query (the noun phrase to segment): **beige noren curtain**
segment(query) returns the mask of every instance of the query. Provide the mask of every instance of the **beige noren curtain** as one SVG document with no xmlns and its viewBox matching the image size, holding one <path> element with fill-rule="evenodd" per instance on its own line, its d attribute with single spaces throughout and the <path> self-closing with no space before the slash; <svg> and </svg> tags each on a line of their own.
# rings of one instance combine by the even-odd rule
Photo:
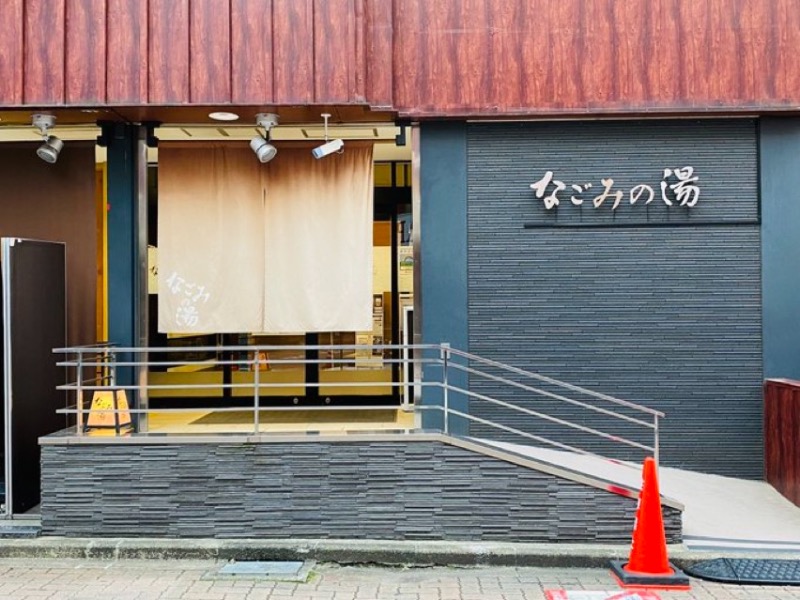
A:
<svg viewBox="0 0 800 600">
<path fill-rule="evenodd" d="M 372 260 L 372 145 L 350 143 L 343 153 L 316 160 L 311 155 L 311 146 L 281 147 L 275 160 L 261 166 L 247 147 L 163 144 L 159 151 L 159 330 L 166 332 L 208 332 L 212 331 L 282 333 L 370 330 L 371 326 Z M 199 285 L 204 292 L 198 297 Z"/>
</svg>

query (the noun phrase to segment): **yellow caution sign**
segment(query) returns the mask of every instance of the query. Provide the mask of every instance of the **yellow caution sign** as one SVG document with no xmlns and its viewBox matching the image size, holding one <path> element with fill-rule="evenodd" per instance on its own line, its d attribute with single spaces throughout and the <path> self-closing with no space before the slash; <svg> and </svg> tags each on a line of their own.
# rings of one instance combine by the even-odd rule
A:
<svg viewBox="0 0 800 600">
<path fill-rule="evenodd" d="M 129 410 L 129 406 L 125 390 L 117 390 L 116 392 L 108 391 L 95 391 L 93 395 L 91 406 L 86 424 L 87 428 L 118 428 L 126 427 L 131 425 L 131 418 Z M 116 409 L 118 413 L 102 411 L 112 411 Z"/>
<path fill-rule="evenodd" d="M 265 371 L 269 370 L 268 354 L 263 351 L 259 351 L 257 355 L 257 362 L 259 371 Z"/>
</svg>

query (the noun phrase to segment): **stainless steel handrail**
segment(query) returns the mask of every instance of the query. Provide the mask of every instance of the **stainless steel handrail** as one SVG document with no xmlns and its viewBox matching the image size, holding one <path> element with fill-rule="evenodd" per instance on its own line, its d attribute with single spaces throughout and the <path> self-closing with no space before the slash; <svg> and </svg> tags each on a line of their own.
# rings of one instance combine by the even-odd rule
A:
<svg viewBox="0 0 800 600">
<path fill-rule="evenodd" d="M 289 410 L 386 410 L 387 406 L 373 406 L 366 395 L 364 405 L 350 406 L 329 405 L 277 407 L 264 405 L 262 390 L 308 388 L 329 389 L 379 387 L 389 389 L 408 386 L 420 395 L 422 390 L 436 388 L 442 392 L 437 404 L 413 404 L 414 412 L 434 410 L 443 413 L 442 432 L 451 433 L 451 418 L 456 417 L 562 449 L 583 454 L 598 454 L 553 439 L 465 412 L 453 404 L 454 398 L 461 397 L 469 401 L 483 402 L 609 441 L 645 451 L 659 458 L 659 420 L 665 413 L 647 407 L 453 348 L 448 344 L 369 345 L 349 344 L 221 346 L 178 346 L 153 348 L 119 347 L 103 344 L 54 349 L 54 353 L 65 355 L 65 359 L 57 362 L 58 366 L 76 368 L 76 379 L 59 386 L 59 390 L 75 393 L 74 408 L 59 409 L 57 413 L 77 416 L 77 434 L 82 436 L 87 412 L 83 398 L 84 392 L 123 390 L 135 392 L 165 390 L 231 390 L 252 390 L 252 405 L 214 408 L 214 412 L 252 411 L 255 433 L 259 432 L 259 413 Z M 653 444 L 649 445 L 495 397 L 480 393 L 454 382 L 450 374 L 451 369 L 475 380 L 491 381 L 506 388 L 528 392 L 534 398 L 545 398 L 578 407 L 646 429 L 653 437 Z M 117 368 L 179 367 L 185 365 L 200 365 L 212 368 L 223 366 L 242 367 L 254 377 L 252 381 L 193 383 L 152 383 L 125 384 L 116 382 Z M 340 381 L 270 380 L 261 367 L 279 366 L 274 372 L 284 375 L 292 372 L 284 367 L 317 364 L 331 365 L 338 374 L 353 372 L 359 366 L 372 367 L 374 359 L 380 359 L 380 365 L 413 365 L 419 376 L 415 381 Z M 98 413 L 148 415 L 154 412 L 169 413 L 197 412 L 200 408 L 131 408 L 125 411 L 116 407 L 92 411 Z M 647 415 L 652 418 L 652 422 L 567 396 L 567 392 L 579 394 Z M 560 388 L 566 392 L 557 393 L 498 374 L 487 372 L 487 368 Z M 204 360 L 169 360 L 169 353 L 201 354 L 212 353 L 217 357 Z M 331 355 L 307 358 L 307 350 Z M 393 358 L 407 352 L 414 352 L 412 359 Z M 223 351 L 243 358 L 219 358 Z M 83 379 L 83 371 L 88 368 L 95 377 Z M 262 358 L 270 353 L 282 353 L 278 358 Z M 370 355 L 362 357 L 355 355 L 360 351 L 369 351 Z M 298 352 L 298 357 L 286 357 L 286 353 Z M 160 360 L 150 360 L 150 356 L 161 356 Z M 239 392 L 237 399 L 247 398 Z"/>
</svg>

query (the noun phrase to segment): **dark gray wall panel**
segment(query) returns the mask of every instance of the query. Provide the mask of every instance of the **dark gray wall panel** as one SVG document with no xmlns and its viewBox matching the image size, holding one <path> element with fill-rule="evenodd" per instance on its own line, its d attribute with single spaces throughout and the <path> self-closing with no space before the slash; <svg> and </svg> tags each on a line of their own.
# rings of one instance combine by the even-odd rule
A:
<svg viewBox="0 0 800 600">
<path fill-rule="evenodd" d="M 421 217 L 417 226 L 424 241 L 421 245 L 421 262 L 414 267 L 421 270 L 421 288 L 419 301 L 421 305 L 422 343 L 437 344 L 448 342 L 456 348 L 465 349 L 468 344 L 467 285 L 467 193 L 466 124 L 459 122 L 446 123 L 423 123 L 420 127 L 421 165 Z M 442 412 L 430 410 L 423 413 L 423 426 L 432 429 L 443 429 Z M 441 390 L 426 387 L 423 391 L 423 403 L 427 405 L 441 405 L 443 401 Z M 469 425 L 457 416 L 449 419 L 450 433 L 466 433 Z M 463 388 L 467 386 L 467 376 L 453 372 L 450 383 Z M 442 374 L 438 367 L 427 366 L 424 372 L 425 379 L 438 379 Z M 455 396 L 452 400 L 455 410 L 466 411 L 468 402 Z"/>
<path fill-rule="evenodd" d="M 730 121 L 503 124 L 470 126 L 468 137 L 469 185 L 469 288 L 470 352 L 658 409 L 668 413 L 662 432 L 662 460 L 665 464 L 740 476 L 762 476 L 760 243 L 755 124 L 749 120 Z M 642 206 L 621 205 L 616 216 L 605 205 L 599 209 L 569 206 L 557 215 L 547 211 L 528 186 L 549 169 L 565 181 L 595 181 L 611 175 L 623 189 L 642 181 L 657 187 L 663 167 L 693 165 L 700 176 L 701 198 L 694 210 L 669 209 L 657 197 L 649 214 Z M 531 394 L 471 377 L 470 389 L 614 433 L 650 443 L 649 433 L 566 404 L 534 399 Z M 603 453 L 640 460 L 643 452 L 614 449 L 602 440 L 479 401 L 471 401 L 470 413 Z M 523 439 L 473 424 L 470 432 L 524 443 Z M 524 229 L 523 223 L 536 223 L 538 228 Z"/>
<path fill-rule="evenodd" d="M 761 186 L 763 209 L 762 262 L 763 266 L 764 340 L 764 378 L 787 378 L 800 380 L 800 270 L 800 164 L 800 118 L 769 118 L 761 120 L 760 135 L 761 167 Z"/>
<path fill-rule="evenodd" d="M 533 542 L 630 542 L 636 506 L 634 500 L 438 442 L 406 442 L 130 445 L 46 445 L 42 447 L 43 493 L 41 510 L 43 534 L 71 536 L 151 536 L 240 538 L 349 538 L 423 540 L 487 540 Z M 664 506 L 665 525 L 670 542 L 681 541 L 681 512 Z"/>
</svg>

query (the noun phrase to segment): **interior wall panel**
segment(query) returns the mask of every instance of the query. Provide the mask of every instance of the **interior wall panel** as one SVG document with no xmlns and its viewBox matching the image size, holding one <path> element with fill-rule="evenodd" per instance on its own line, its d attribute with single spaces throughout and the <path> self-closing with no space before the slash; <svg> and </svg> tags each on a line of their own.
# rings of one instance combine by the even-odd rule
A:
<svg viewBox="0 0 800 600">
<path fill-rule="evenodd" d="M 268 104 L 273 101 L 272 0 L 231 0 L 231 97 L 233 104 Z"/>
<path fill-rule="evenodd" d="M 192 65 L 190 61 L 189 26 L 189 0 L 149 0 L 149 104 L 181 104 L 190 102 L 190 80 Z"/>
<path fill-rule="evenodd" d="M 23 0 L 6 0 L 0 13 L 0 105 L 17 105 L 22 103 L 23 45 Z"/>
<path fill-rule="evenodd" d="M 66 20 L 66 104 L 104 104 L 106 97 L 106 0 L 66 0 L 65 12 Z"/>
<path fill-rule="evenodd" d="M 356 0 L 315 0 L 314 5 L 314 23 L 313 27 L 314 37 L 314 100 L 318 103 L 347 103 L 359 95 L 356 85 L 356 73 L 360 64 L 356 53 L 356 32 L 357 26 L 355 8 Z"/>
<path fill-rule="evenodd" d="M 0 236 L 10 236 L 66 243 L 67 269 L 67 319 L 68 341 L 71 346 L 96 342 L 96 303 L 97 257 L 94 195 L 95 175 L 95 151 L 93 143 L 71 141 L 64 149 L 56 164 L 50 165 L 39 159 L 35 152 L 38 143 L 0 143 L 0 179 L 3 183 L 3 192 L 0 196 Z"/>
<path fill-rule="evenodd" d="M 59 105 L 64 103 L 65 29 L 65 0 L 26 0 L 24 8 L 24 57 L 23 100 L 25 104 Z"/>
<path fill-rule="evenodd" d="M 314 20 L 313 16 L 314 4 L 312 0 L 273 0 L 273 57 L 274 101 L 278 104 L 308 104 L 314 102 Z"/>
<path fill-rule="evenodd" d="M 148 100 L 148 2 L 132 0 L 107 0 L 107 57 L 106 64 L 107 76 L 106 83 L 107 101 L 111 104 L 146 104 Z"/>
<path fill-rule="evenodd" d="M 231 95 L 231 35 L 229 2 L 225 0 L 190 0 L 190 102 L 198 104 L 230 103 Z"/>
</svg>

